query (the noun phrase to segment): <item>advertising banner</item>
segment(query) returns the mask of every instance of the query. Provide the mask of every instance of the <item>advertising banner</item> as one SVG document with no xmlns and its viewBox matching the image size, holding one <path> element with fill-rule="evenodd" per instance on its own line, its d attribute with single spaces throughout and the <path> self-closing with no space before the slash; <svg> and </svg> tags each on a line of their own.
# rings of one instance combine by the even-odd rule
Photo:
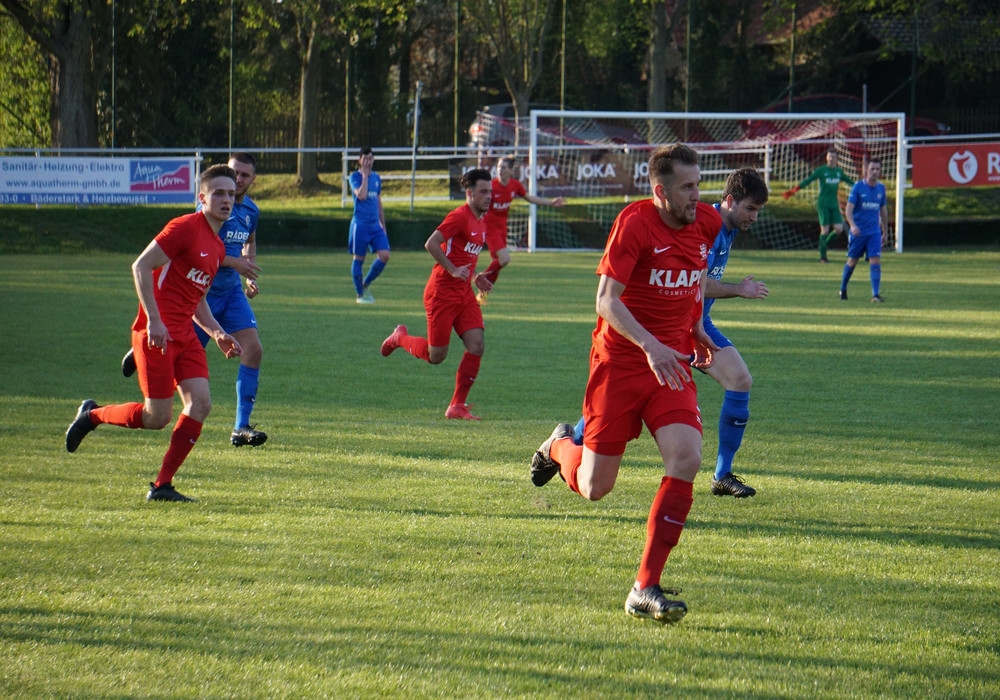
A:
<svg viewBox="0 0 1000 700">
<path fill-rule="evenodd" d="M 195 199 L 196 175 L 194 158 L 146 158 L 46 157 L 0 157 L 0 204 L 71 205 L 134 205 L 176 203 L 192 204 Z"/>
<path fill-rule="evenodd" d="M 947 188 L 983 185 L 1000 185 L 1000 143 L 979 143 L 975 144 L 918 145 L 912 146 L 912 183 L 914 188 Z"/>
</svg>

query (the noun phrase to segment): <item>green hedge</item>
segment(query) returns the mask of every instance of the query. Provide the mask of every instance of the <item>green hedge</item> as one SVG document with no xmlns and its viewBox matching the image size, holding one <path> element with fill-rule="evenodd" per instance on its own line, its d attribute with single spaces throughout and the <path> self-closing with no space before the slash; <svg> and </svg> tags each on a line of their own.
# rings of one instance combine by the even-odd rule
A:
<svg viewBox="0 0 1000 700">
<path fill-rule="evenodd" d="M 90 209 L 0 207 L 0 254 L 87 251 L 140 252 L 169 219 L 189 212 L 189 208 L 177 207 L 94 208 Z M 346 249 L 349 230 L 349 218 L 340 218 L 269 215 L 264 212 L 259 223 L 261 247 Z M 940 221 L 922 220 L 906 221 L 905 247 L 968 245 L 1000 245 L 1000 220 L 975 219 Z M 543 222 L 539 231 L 539 245 L 547 246 L 601 248 L 605 233 L 593 231 L 581 222 L 559 223 Z M 389 218 L 387 223 L 389 239 L 394 250 L 419 250 L 441 221 L 440 217 Z M 810 221 L 807 229 L 815 229 L 815 221 Z"/>
</svg>

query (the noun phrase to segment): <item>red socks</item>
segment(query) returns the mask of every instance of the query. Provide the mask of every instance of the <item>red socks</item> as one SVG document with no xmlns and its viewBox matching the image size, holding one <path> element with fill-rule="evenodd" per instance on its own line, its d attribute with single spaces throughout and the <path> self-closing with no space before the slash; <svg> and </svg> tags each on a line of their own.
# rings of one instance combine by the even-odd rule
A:
<svg viewBox="0 0 1000 700">
<path fill-rule="evenodd" d="M 498 259 L 494 257 L 487 269 L 483 273 L 491 282 L 495 284 L 502 268 Z"/>
<path fill-rule="evenodd" d="M 661 575 L 670 551 L 678 542 L 693 501 L 693 483 L 670 477 L 664 477 L 652 504 L 647 525 L 647 539 L 636 580 L 638 587 L 643 588 L 660 583 Z"/>
<path fill-rule="evenodd" d="M 142 415 L 144 404 L 132 402 L 123 404 L 103 406 L 90 410 L 90 417 L 93 425 L 108 424 L 133 429 L 144 428 Z"/>
<path fill-rule="evenodd" d="M 574 443 L 569 437 L 553 441 L 550 450 L 550 456 L 560 467 L 560 474 L 571 490 L 579 494 L 579 488 L 577 474 L 582 461 L 583 447 Z"/>
<path fill-rule="evenodd" d="M 171 482 L 174 475 L 193 448 L 201 433 L 203 424 L 184 414 L 181 414 L 171 435 L 170 444 L 164 456 L 160 471 L 154 485 L 158 487 Z"/>
<path fill-rule="evenodd" d="M 416 336 L 404 335 L 399 340 L 399 347 L 403 348 L 406 352 L 419 359 L 429 362 L 429 344 L 426 338 Z"/>
<path fill-rule="evenodd" d="M 460 404 L 465 404 L 468 395 L 480 369 L 481 361 L 481 356 L 473 355 L 466 351 L 463 356 L 456 373 L 455 390 L 453 397 L 451 401 L 451 405 Z"/>
</svg>

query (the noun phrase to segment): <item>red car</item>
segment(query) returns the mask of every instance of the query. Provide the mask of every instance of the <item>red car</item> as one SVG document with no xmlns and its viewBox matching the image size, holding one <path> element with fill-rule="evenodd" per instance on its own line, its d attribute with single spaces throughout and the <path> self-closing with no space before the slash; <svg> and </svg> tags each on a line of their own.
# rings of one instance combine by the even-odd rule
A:
<svg viewBox="0 0 1000 700">
<path fill-rule="evenodd" d="M 795 97 L 792 101 L 792 113 L 798 114 L 807 113 L 851 113 L 878 112 L 871 109 L 866 110 L 864 103 L 861 99 L 851 95 L 839 94 L 820 94 Z M 920 117 L 915 117 L 913 123 L 913 136 L 937 136 L 944 135 L 950 132 L 950 126 L 931 119 Z M 773 113 L 788 113 L 788 102 L 787 98 L 758 111 Z M 909 123 L 906 127 L 909 136 Z"/>
</svg>

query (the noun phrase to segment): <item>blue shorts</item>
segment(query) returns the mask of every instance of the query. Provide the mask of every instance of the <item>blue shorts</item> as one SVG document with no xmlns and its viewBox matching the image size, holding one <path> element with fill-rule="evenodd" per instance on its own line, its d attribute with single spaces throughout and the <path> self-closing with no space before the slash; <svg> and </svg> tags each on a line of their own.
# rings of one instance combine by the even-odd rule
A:
<svg viewBox="0 0 1000 700">
<path fill-rule="evenodd" d="M 206 298 L 213 315 L 225 332 L 231 335 L 245 329 L 258 327 L 251 307 L 242 287 L 235 287 L 228 292 L 221 294 L 214 294 L 210 291 Z M 198 325 L 194 324 L 197 336 L 203 346 L 207 345 L 210 338 Z"/>
<path fill-rule="evenodd" d="M 734 345 L 727 337 L 722 334 L 712 321 L 710 316 L 703 317 L 703 325 L 706 332 L 713 342 L 721 349 L 726 347 L 730 347 Z"/>
<path fill-rule="evenodd" d="M 865 256 L 869 258 L 880 257 L 882 248 L 882 237 L 880 232 L 872 234 L 863 234 L 849 237 L 849 245 L 847 257 L 857 260 Z"/>
<path fill-rule="evenodd" d="M 348 247 L 350 254 L 363 258 L 370 251 L 375 252 L 383 250 L 389 250 L 390 246 L 386 232 L 378 223 L 360 223 L 352 218 L 350 228 Z"/>
</svg>

